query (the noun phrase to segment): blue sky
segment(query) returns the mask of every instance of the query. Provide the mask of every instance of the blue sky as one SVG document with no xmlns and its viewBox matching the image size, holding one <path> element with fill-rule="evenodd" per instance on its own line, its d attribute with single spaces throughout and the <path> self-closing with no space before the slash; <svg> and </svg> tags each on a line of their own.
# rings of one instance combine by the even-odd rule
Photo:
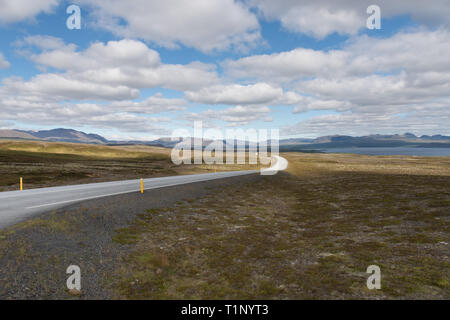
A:
<svg viewBox="0 0 450 320">
<path fill-rule="evenodd" d="M 279 129 L 282 137 L 312 137 L 335 134 L 360 135 L 378 133 L 448 134 L 450 66 L 446 57 L 450 51 L 449 7 L 445 0 L 434 0 L 432 6 L 413 0 L 410 6 L 401 6 L 399 1 L 380 1 L 381 30 L 369 30 L 366 26 L 368 2 L 348 0 L 337 3 L 333 1 L 270 1 L 196 0 L 188 3 L 181 1 L 110 1 L 84 0 L 76 2 L 45 0 L 30 4 L 25 0 L 1 1 L 0 16 L 0 127 L 36 130 L 63 127 L 98 133 L 113 139 L 149 139 L 169 135 L 175 129 L 192 127 L 194 120 L 203 121 L 204 127 L 223 129 L 232 128 Z M 66 7 L 76 3 L 81 9 L 81 29 L 68 30 Z"/>
</svg>

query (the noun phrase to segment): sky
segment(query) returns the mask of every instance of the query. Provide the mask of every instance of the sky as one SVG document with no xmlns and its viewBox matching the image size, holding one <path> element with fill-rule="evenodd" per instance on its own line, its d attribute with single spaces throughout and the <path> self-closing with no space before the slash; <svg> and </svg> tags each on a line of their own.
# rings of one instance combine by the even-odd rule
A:
<svg viewBox="0 0 450 320">
<path fill-rule="evenodd" d="M 122 140 L 148 140 L 171 135 L 175 130 L 192 127 L 195 121 L 202 121 L 204 128 L 213 128 L 224 131 L 231 128 L 254 129 L 279 129 L 281 138 L 312 137 L 337 134 L 358 136 L 373 134 L 450 134 L 450 0 L 381 0 L 377 1 L 353 0 L 242 0 L 170 0 L 162 1 L 82 0 L 73 2 L 57 0 L 0 0 L 0 129 L 39 130 L 57 128 L 68 128 L 100 134 L 109 139 Z M 375 3 L 380 9 L 381 29 L 368 29 L 367 22 L 373 14 L 366 9 Z M 80 8 L 80 29 L 68 29 L 67 22 L 74 12 L 66 9 L 74 4 Z"/>
</svg>

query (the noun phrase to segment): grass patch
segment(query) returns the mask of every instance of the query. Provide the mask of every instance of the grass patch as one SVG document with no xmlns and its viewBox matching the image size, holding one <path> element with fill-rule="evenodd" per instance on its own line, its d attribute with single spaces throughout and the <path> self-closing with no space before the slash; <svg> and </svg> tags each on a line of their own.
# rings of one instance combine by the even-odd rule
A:
<svg viewBox="0 0 450 320">
<path fill-rule="evenodd" d="M 213 192 L 208 197 L 181 202 L 163 212 L 151 209 L 144 213 L 129 227 L 118 231 L 122 241 L 130 245 L 131 253 L 125 255 L 122 266 L 117 269 L 117 297 L 143 299 L 310 299 L 433 298 L 449 298 L 448 283 L 448 264 L 445 260 L 449 241 L 448 226 L 450 210 L 448 206 L 450 181 L 448 158 L 444 161 L 417 159 L 413 162 L 398 158 L 333 155 L 289 154 L 289 174 L 266 177 L 255 183 L 231 186 L 226 189 Z M 382 290 L 371 291 L 366 288 L 367 267 L 373 264 L 380 266 L 382 273 Z"/>
</svg>

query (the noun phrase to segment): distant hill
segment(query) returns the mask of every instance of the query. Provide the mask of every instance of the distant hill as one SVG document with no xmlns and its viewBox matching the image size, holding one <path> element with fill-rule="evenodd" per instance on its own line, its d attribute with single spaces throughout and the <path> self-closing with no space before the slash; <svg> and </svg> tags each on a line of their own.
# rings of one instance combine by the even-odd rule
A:
<svg viewBox="0 0 450 320">
<path fill-rule="evenodd" d="M 284 143 L 284 139 L 280 141 L 280 151 L 291 151 L 314 150 L 339 148 L 360 147 L 428 147 L 426 148 L 435 147 L 450 148 L 450 137 L 441 135 L 425 136 L 418 137 L 409 133 L 401 135 L 374 135 L 358 137 L 335 135 L 337 136 L 325 136 L 314 139 L 311 143 L 305 144 L 298 144 L 294 145 Z"/>
<path fill-rule="evenodd" d="M 28 133 L 17 130 L 0 130 L 0 138 L 9 138 L 22 139 L 26 139 L 35 140 L 36 138 Z"/>
<path fill-rule="evenodd" d="M 314 139 L 302 138 L 297 138 L 283 139 L 279 141 L 280 151 L 308 151 L 335 148 L 360 147 L 399 147 L 403 146 L 418 147 L 439 147 L 450 148 L 450 136 L 446 136 L 438 134 L 430 136 L 428 135 L 417 136 L 411 133 L 404 134 L 384 135 L 379 134 L 357 137 L 342 135 L 323 136 Z M 71 129 L 57 128 L 58 129 L 36 131 L 14 130 L 0 130 L 0 138 L 7 139 L 20 139 L 67 142 L 94 144 L 121 145 L 130 145 L 139 144 L 172 148 L 181 141 L 181 138 L 173 140 L 168 137 L 162 137 L 158 139 L 150 141 L 141 141 L 137 140 L 125 141 L 121 141 L 109 140 L 97 134 L 83 132 Z M 213 141 L 206 139 L 200 142 L 198 138 L 188 138 L 192 146 L 201 144 L 204 148 Z M 244 145 L 248 148 L 248 141 L 244 141 Z M 222 141 L 226 146 L 226 140 Z"/>
<path fill-rule="evenodd" d="M 289 138 L 291 139 L 286 139 L 280 140 L 280 144 L 286 145 L 290 145 L 307 144 L 311 143 L 316 139 L 301 138 Z"/>
<path fill-rule="evenodd" d="M 37 131 L 22 131 L 29 134 L 37 138 L 38 138 L 50 141 L 69 142 L 89 143 L 104 144 L 108 142 L 108 140 L 101 136 L 96 134 L 87 134 L 83 132 L 71 129 L 57 128 L 57 129 Z"/>
<path fill-rule="evenodd" d="M 31 140 L 39 140 L 61 142 L 88 143 L 86 144 L 104 144 L 108 143 L 108 140 L 101 136 L 96 134 L 87 134 L 83 132 L 71 129 L 56 128 L 58 129 L 36 131 L 14 130 L 0 130 L 0 138 L 24 139 Z"/>
</svg>

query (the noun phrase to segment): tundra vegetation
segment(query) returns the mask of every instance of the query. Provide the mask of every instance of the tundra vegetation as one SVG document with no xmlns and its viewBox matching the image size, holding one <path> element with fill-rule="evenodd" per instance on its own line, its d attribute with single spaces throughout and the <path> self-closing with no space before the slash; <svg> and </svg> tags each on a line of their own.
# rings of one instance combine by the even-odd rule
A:
<svg viewBox="0 0 450 320">
<path fill-rule="evenodd" d="M 0 140 L 0 191 L 19 190 L 19 178 L 23 176 L 24 189 L 64 185 L 156 177 L 183 174 L 210 173 L 215 171 L 249 169 L 259 169 L 258 165 L 228 165 L 224 166 L 214 165 L 175 165 L 170 159 L 170 149 L 160 147 L 139 145 L 121 146 L 107 146 L 69 143 L 33 141 Z"/>
<path fill-rule="evenodd" d="M 117 270 L 116 297 L 138 299 L 281 299 L 411 298 L 450 299 L 449 259 L 450 227 L 450 159 L 399 156 L 379 157 L 355 155 L 309 154 L 283 154 L 289 161 L 289 172 L 263 178 L 258 182 L 224 188 L 206 197 L 183 202 L 174 207 L 159 209 L 149 209 L 137 218 L 132 225 L 117 231 L 112 240 L 129 248 Z M 381 290 L 369 290 L 366 285 L 368 265 L 379 265 L 382 275 Z"/>
<path fill-rule="evenodd" d="M 118 216 L 114 208 L 123 203 L 120 199 L 88 207 L 84 205 L 36 217 L 0 232 L 0 297 L 55 297 L 68 298 L 64 277 L 67 264 L 83 256 L 82 274 L 85 288 L 80 298 L 162 299 L 450 299 L 449 261 L 450 225 L 450 157 L 370 156 L 338 154 L 281 153 L 289 162 L 288 170 L 273 176 L 260 176 L 253 179 L 237 179 L 232 183 L 222 182 L 202 193 L 166 206 L 145 206 L 145 193 L 142 199 L 143 209 L 124 223 L 118 218 L 128 216 L 126 212 Z M 171 167 L 168 159 L 170 150 L 145 147 L 100 147 L 63 144 L 64 151 L 47 153 L 44 145 L 32 152 L 20 142 L 1 146 L 2 179 L 26 168 L 42 181 L 61 171 L 72 173 L 86 172 L 87 178 L 54 178 L 60 182 L 75 182 L 99 179 L 100 174 L 110 173 L 110 178 L 139 176 L 145 168 L 153 174 L 209 172 L 223 168 L 206 165 Z M 381 270 L 381 290 L 369 290 L 366 285 L 368 265 L 378 265 Z M 96 148 L 106 148 L 101 159 Z M 247 169 L 243 165 L 225 169 Z"/>
</svg>

